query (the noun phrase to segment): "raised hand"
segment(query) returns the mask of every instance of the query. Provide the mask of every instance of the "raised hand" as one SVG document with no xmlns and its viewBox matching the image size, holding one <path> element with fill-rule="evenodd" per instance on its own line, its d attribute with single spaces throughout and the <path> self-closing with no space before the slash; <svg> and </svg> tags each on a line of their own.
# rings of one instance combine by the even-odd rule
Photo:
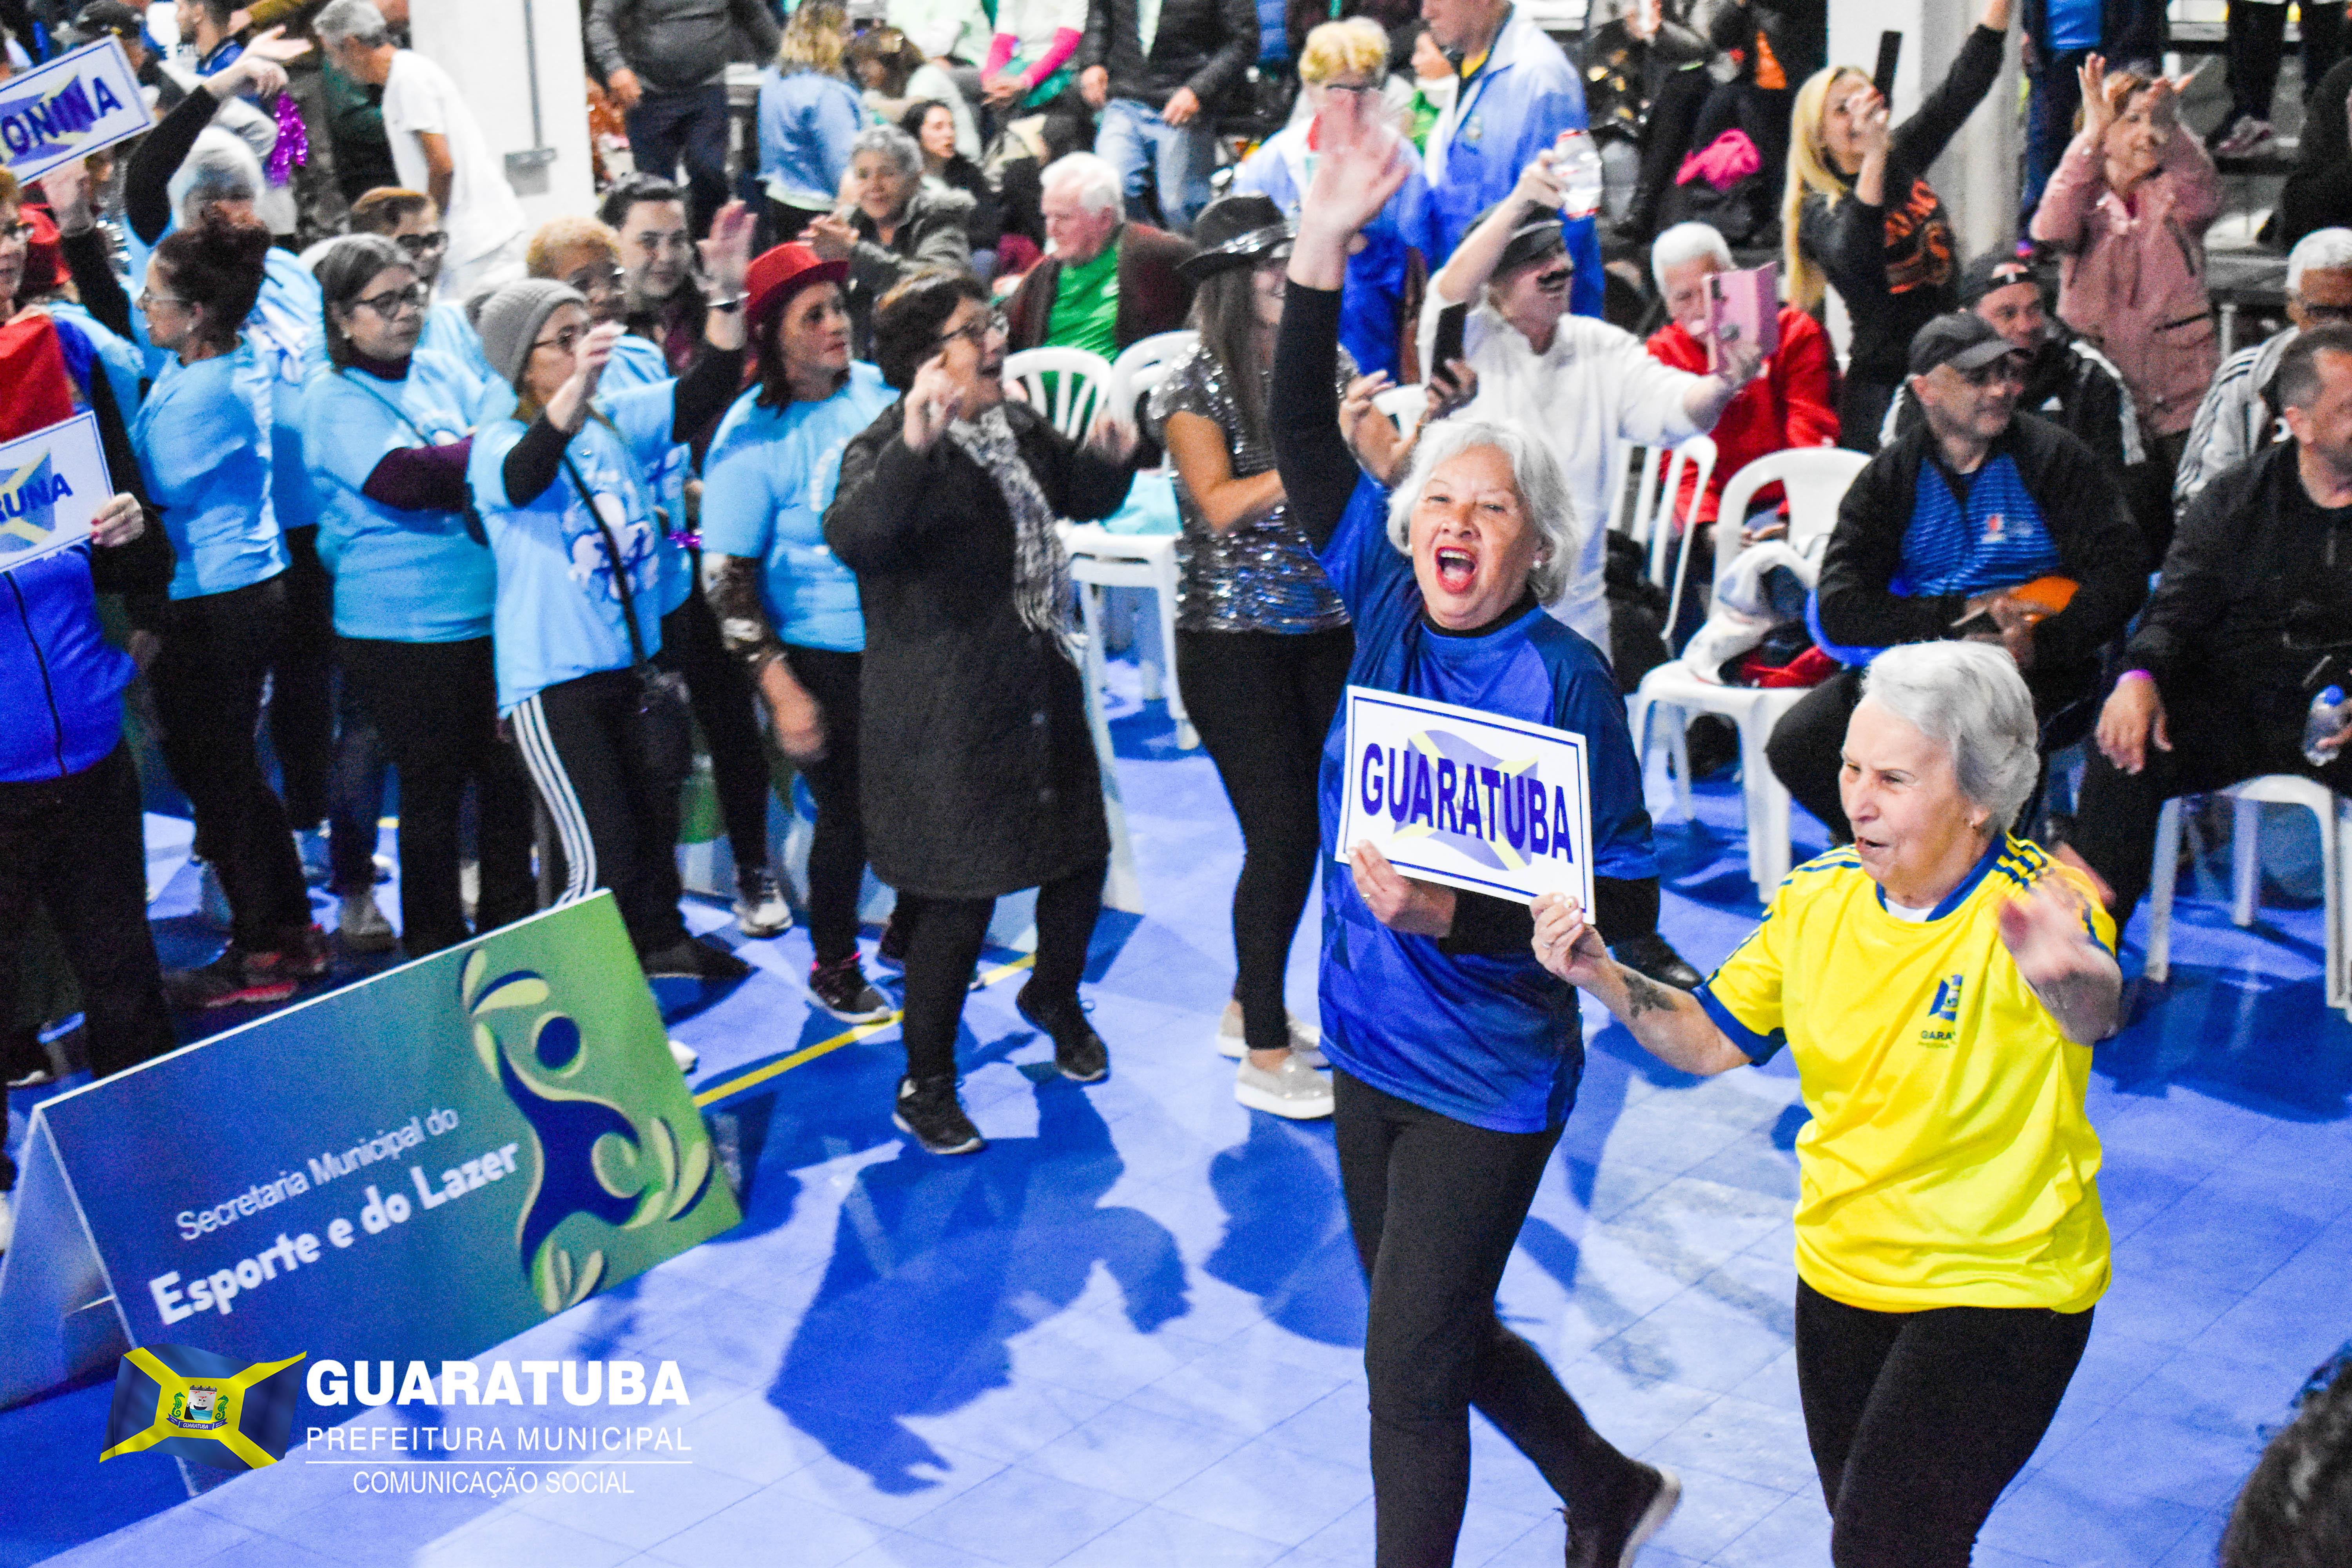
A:
<svg viewBox="0 0 2352 1568">
<path fill-rule="evenodd" d="M 961 413 L 966 389 L 947 368 L 943 353 L 924 363 L 906 395 L 901 435 L 905 445 L 912 451 L 923 453 Z"/>
<path fill-rule="evenodd" d="M 2115 1028 L 2121 980 L 2116 959 L 2095 940 L 2084 923 L 2085 905 L 2078 894 L 2051 876 L 2043 876 L 2026 891 L 2007 900 L 1998 912 L 2000 935 L 2019 971 L 2071 1039 L 2087 1046 Z"/>
<path fill-rule="evenodd" d="M 1302 206 L 1300 223 L 1288 273 L 1289 280 L 1312 289 L 1337 289 L 1343 280 L 1350 240 L 1378 215 L 1411 173 L 1403 139 L 1379 105 L 1365 106 L 1360 93 L 1334 94 L 1318 120 L 1321 146 L 1318 165 Z"/>
<path fill-rule="evenodd" d="M 1566 199 L 1567 193 L 1564 180 L 1555 167 L 1556 153 L 1550 148 L 1545 148 L 1522 170 L 1511 194 L 1513 199 L 1530 210 L 1559 209 Z"/>
<path fill-rule="evenodd" d="M 2118 115 L 2118 105 L 2109 90 L 2104 56 L 2093 52 L 2077 70 L 2085 130 L 2096 139 L 2103 137 Z"/>
<path fill-rule="evenodd" d="M 699 242 L 698 252 L 703 270 L 722 296 L 741 296 L 751 258 L 755 219 L 749 206 L 740 200 L 730 202 L 715 213 L 709 237 Z"/>
<path fill-rule="evenodd" d="M 1133 426 L 1107 408 L 1095 416 L 1086 439 L 1086 448 L 1105 461 L 1114 464 L 1123 464 L 1131 458 L 1138 445 L 1138 435 Z"/>
<path fill-rule="evenodd" d="M 846 261 L 853 256 L 858 237 L 857 231 L 846 218 L 834 214 L 827 214 L 809 221 L 803 237 L 822 261 Z"/>
</svg>

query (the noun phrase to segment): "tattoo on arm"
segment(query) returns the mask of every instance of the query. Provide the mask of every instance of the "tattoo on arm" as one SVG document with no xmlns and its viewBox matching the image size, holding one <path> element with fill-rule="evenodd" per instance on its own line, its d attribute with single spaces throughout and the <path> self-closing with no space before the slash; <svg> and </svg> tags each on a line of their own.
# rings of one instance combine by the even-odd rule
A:
<svg viewBox="0 0 2352 1568">
<path fill-rule="evenodd" d="M 723 645 L 756 674 L 764 664 L 782 654 L 782 646 L 769 620 L 760 590 L 760 563 L 749 559 L 721 554 L 705 553 L 702 571 L 704 594 L 718 620 Z"/>
<path fill-rule="evenodd" d="M 1637 972 L 1623 968 L 1622 974 L 1628 1002 L 1628 1022 L 1652 1012 L 1672 1012 L 1677 1010 L 1676 994 Z"/>
</svg>

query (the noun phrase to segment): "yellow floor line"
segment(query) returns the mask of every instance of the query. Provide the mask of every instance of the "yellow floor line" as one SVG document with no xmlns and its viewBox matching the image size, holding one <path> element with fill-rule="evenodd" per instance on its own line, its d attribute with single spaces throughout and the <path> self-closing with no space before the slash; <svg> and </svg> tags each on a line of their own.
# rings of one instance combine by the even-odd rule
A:
<svg viewBox="0 0 2352 1568">
<path fill-rule="evenodd" d="M 887 1018 L 855 1027 L 698 1092 L 693 1099 L 697 1109 L 705 1109 L 722 1100 L 751 1089 L 784 1072 L 898 1025 L 902 1015 L 895 1010 Z M 987 987 L 1034 965 L 1034 955 L 1028 955 L 980 973 L 975 988 Z"/>
</svg>

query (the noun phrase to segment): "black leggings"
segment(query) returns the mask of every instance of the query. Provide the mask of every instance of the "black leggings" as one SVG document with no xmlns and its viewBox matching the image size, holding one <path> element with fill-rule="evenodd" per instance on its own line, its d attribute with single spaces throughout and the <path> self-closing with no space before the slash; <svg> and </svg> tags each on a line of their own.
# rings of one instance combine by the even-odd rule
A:
<svg viewBox="0 0 2352 1568">
<path fill-rule="evenodd" d="M 2023 1467 L 2046 1432 L 2087 1343 L 2093 1312 L 1959 1307 L 1901 1313 L 1874 1311 L 1837 1302 L 1800 1281 L 1795 1308 L 1795 1348 L 1808 1436 L 1832 1521 L 1832 1557 L 1834 1568 L 1968 1568 L 1975 1538 L 2005 1487 Z"/>
<path fill-rule="evenodd" d="M 1494 1295 L 1560 1130 L 1515 1134 L 1480 1129 L 1391 1096 L 1335 1069 L 1337 1148 L 1350 1224 L 1370 1289 L 1365 1357 L 1369 1383 L 1379 1568 L 1417 1568 L 1451 1563 L 1466 1500 L 1470 1460 L 1469 1409 L 1475 1405 L 1527 1456 L 1578 1519 L 1613 1502 L 1641 1477 L 1633 1463 L 1597 1434 L 1538 1352 L 1500 1323 Z"/>
<path fill-rule="evenodd" d="M 330 817 L 335 721 L 332 687 L 337 640 L 332 626 L 333 583 L 317 551 L 318 526 L 285 531 L 289 564 L 281 580 L 285 587 L 285 625 L 282 648 L 273 673 L 269 708 L 270 745 L 278 762 L 284 807 L 290 825 L 308 831 Z"/>
<path fill-rule="evenodd" d="M 698 591 L 663 618 L 659 664 L 685 678 L 691 709 L 711 759 L 714 784 L 735 866 L 739 871 L 766 868 L 770 859 L 767 833 L 770 778 L 747 671 L 723 647 L 714 615 Z M 694 572 L 699 581 L 699 552 L 696 552 Z"/>
<path fill-rule="evenodd" d="M 485 637 L 446 644 L 345 638 L 341 647 L 344 675 L 400 777 L 399 847 L 404 948 L 418 958 L 467 940 L 459 881 L 459 817 L 467 784 L 475 784 L 480 877 L 478 927 L 484 932 L 529 915 L 537 906 L 531 866 L 532 784 L 515 751 L 499 737 L 491 639 Z"/>
<path fill-rule="evenodd" d="M 894 919 L 907 933 L 903 1033 L 909 1076 L 919 1079 L 955 1073 L 955 1042 L 964 1002 L 994 908 L 995 900 L 919 898 L 901 891 Z M 1024 988 L 1044 1003 L 1076 998 L 1098 912 L 1107 863 L 1099 861 L 1039 887 L 1035 908 L 1037 947 L 1032 976 Z"/>
<path fill-rule="evenodd" d="M 248 952 L 275 952 L 311 922 L 304 877 L 280 797 L 270 788 L 260 763 L 255 738 L 265 681 L 282 653 L 287 594 L 282 574 L 241 589 L 173 602 L 150 675 L 164 758 L 194 812 L 197 837 L 231 904 L 233 941 Z"/>
<path fill-rule="evenodd" d="M 639 708 L 642 684 L 634 669 L 604 671 L 554 685 L 527 699 L 509 714 L 509 730 L 551 818 L 568 871 L 560 901 L 578 900 L 598 888 L 611 888 L 634 946 L 641 955 L 660 952 L 688 937 L 678 906 L 682 889 L 676 861 L 681 779 L 651 777 L 645 763 Z"/>
<path fill-rule="evenodd" d="M 858 903 L 866 861 L 858 775 L 861 654 L 785 645 L 784 658 L 795 679 L 806 689 L 821 710 L 827 754 L 816 762 L 797 764 L 819 810 L 808 861 L 809 931 L 816 963 L 835 963 L 857 954 Z"/>
<path fill-rule="evenodd" d="M 1245 856 L 1233 898 L 1232 921 L 1245 1038 L 1254 1050 L 1282 1050 L 1289 1044 L 1283 984 L 1287 959 L 1320 855 L 1318 777 L 1323 750 L 1355 650 L 1352 626 L 1297 635 L 1255 632 L 1178 632 L 1176 667 L 1183 701 L 1220 775 L 1243 834 Z"/>
</svg>

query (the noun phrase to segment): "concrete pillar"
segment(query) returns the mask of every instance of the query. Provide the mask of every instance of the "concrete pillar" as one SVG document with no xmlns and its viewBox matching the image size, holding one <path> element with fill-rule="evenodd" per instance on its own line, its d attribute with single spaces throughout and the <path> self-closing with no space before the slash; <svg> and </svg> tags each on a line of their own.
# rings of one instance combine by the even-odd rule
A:
<svg viewBox="0 0 2352 1568">
<path fill-rule="evenodd" d="M 509 178 L 533 228 L 555 216 L 590 213 L 594 195 L 584 93 L 585 67 L 576 0 L 409 0 L 413 45 L 453 77 L 494 153 L 503 156 Z"/>
</svg>

